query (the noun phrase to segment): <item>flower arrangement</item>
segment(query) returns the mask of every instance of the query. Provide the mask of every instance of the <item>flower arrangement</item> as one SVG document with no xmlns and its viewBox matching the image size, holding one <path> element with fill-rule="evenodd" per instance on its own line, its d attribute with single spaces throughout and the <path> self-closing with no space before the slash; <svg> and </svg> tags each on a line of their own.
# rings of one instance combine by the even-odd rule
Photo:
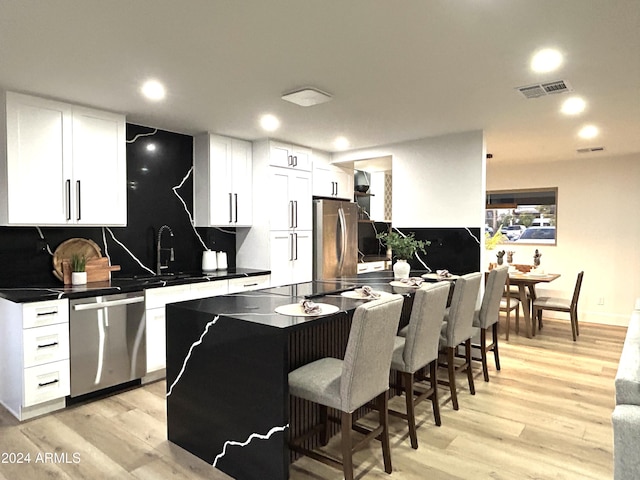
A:
<svg viewBox="0 0 640 480">
<path fill-rule="evenodd" d="M 485 232 L 485 250 L 491 250 L 493 249 L 503 242 L 503 235 L 499 230 L 492 236 L 487 232 Z"/>
<path fill-rule="evenodd" d="M 383 242 L 384 245 L 392 250 L 394 255 L 399 259 L 403 260 L 407 260 L 413 257 L 416 252 L 419 251 L 426 254 L 425 246 L 431 245 L 429 241 L 417 240 L 414 233 L 412 232 L 408 235 L 401 235 L 395 232 L 384 232 L 377 235 L 376 237 Z"/>
</svg>

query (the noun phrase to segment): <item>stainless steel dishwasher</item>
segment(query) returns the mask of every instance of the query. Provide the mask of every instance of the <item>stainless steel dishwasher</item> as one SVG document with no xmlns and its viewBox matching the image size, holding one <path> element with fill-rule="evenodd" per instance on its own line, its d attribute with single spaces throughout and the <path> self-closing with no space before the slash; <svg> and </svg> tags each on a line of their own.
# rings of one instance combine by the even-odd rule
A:
<svg viewBox="0 0 640 480">
<path fill-rule="evenodd" d="M 142 378 L 146 373 L 146 330 L 143 292 L 90 297 L 70 301 L 70 396 L 74 397 Z"/>
</svg>

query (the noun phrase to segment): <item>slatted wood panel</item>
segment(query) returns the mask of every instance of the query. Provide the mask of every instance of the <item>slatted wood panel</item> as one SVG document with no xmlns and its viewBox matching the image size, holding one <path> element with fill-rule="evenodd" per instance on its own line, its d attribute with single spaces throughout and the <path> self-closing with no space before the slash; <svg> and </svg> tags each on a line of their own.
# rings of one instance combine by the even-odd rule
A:
<svg viewBox="0 0 640 480">
<path fill-rule="evenodd" d="M 613 475 L 611 413 L 614 407 L 614 379 L 626 329 L 582 323 L 579 341 L 572 343 L 570 326 L 567 322 L 545 318 L 544 328 L 533 340 L 512 333 L 509 343 L 501 337 L 502 371 L 498 374 L 490 363 L 490 383 L 482 382 L 480 365 L 475 366 L 477 395 L 469 396 L 464 381 L 459 381 L 461 409 L 454 413 L 449 402 L 441 405 L 442 427 L 434 427 L 429 402 L 421 403 L 417 409 L 419 450 L 410 449 L 405 421 L 390 417 L 393 475 L 383 473 L 380 446 L 374 442 L 355 454 L 356 479 L 437 480 L 468 479 L 611 479 Z M 149 385 L 20 424 L 0 406 L 0 452 L 20 452 L 35 455 L 40 452 L 80 453 L 80 463 L 0 464 L 0 480 L 81 479 L 206 479 L 221 480 L 229 477 L 166 440 L 165 381 Z M 341 480 L 341 472 L 307 458 L 300 458 L 290 467 L 290 480 Z M 326 449 L 339 455 L 337 435 Z M 394 398 L 396 408 L 403 408 L 403 398 Z"/>
</svg>

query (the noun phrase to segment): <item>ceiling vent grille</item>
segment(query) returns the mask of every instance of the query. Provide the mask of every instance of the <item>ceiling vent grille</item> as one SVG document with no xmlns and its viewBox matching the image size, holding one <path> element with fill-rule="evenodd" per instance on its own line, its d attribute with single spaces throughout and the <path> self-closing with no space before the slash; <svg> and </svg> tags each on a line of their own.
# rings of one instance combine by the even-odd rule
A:
<svg viewBox="0 0 640 480">
<path fill-rule="evenodd" d="M 576 150 L 578 154 L 579 153 L 588 153 L 604 151 L 606 149 L 603 147 L 590 147 L 588 148 L 581 148 Z"/>
<path fill-rule="evenodd" d="M 536 98 L 552 94 L 568 92 L 573 90 L 566 80 L 559 80 L 557 81 L 520 87 L 516 89 L 526 98 Z"/>
</svg>

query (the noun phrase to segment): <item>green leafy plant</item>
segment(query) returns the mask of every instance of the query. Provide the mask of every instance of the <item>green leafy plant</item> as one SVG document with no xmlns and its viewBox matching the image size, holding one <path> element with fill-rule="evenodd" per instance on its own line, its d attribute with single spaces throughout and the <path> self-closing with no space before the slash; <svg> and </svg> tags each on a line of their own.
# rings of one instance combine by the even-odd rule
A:
<svg viewBox="0 0 640 480">
<path fill-rule="evenodd" d="M 426 254 L 425 246 L 431 245 L 429 241 L 417 240 L 414 233 L 412 231 L 409 235 L 403 236 L 395 232 L 388 233 L 384 232 L 377 235 L 377 238 L 383 242 L 386 247 L 391 249 L 393 253 L 398 259 L 407 260 L 413 257 L 416 252 L 419 251 Z"/>
<path fill-rule="evenodd" d="M 86 259 L 85 255 L 83 255 L 73 254 L 71 258 L 71 267 L 73 272 L 83 272 L 85 271 L 86 263 Z"/>
</svg>

